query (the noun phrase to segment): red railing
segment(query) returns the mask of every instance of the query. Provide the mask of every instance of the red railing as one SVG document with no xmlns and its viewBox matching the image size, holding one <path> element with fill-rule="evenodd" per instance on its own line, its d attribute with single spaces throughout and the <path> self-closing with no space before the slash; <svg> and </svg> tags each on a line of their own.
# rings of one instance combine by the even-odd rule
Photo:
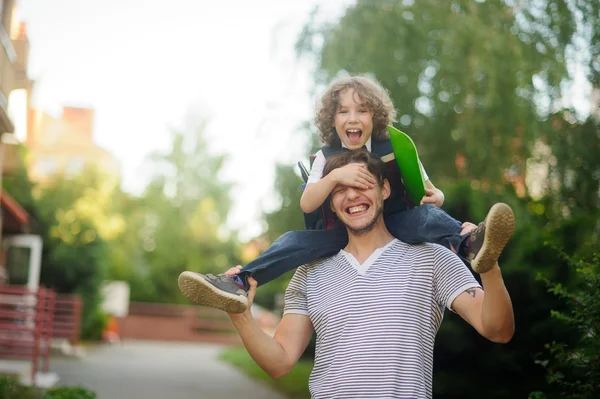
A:
<svg viewBox="0 0 600 399">
<path fill-rule="evenodd" d="M 73 345 L 78 345 L 80 334 L 82 307 L 82 302 L 79 295 L 69 294 L 57 294 L 56 297 L 54 314 L 53 337 L 66 339 Z"/>
<path fill-rule="evenodd" d="M 49 367 L 49 360 L 51 345 L 53 320 L 56 296 L 53 290 L 41 288 L 36 291 L 32 291 L 23 286 L 0 286 L 0 358 L 17 359 L 31 359 L 31 377 L 34 384 L 39 365 L 40 357 L 43 362 L 43 370 L 47 372 Z"/>
</svg>

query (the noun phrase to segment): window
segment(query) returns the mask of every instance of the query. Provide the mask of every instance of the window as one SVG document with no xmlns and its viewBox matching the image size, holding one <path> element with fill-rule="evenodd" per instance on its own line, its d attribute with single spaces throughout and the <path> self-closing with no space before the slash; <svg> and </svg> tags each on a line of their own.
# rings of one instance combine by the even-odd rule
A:
<svg viewBox="0 0 600 399">
<path fill-rule="evenodd" d="M 31 254 L 31 249 L 22 247 L 9 247 L 6 255 L 7 271 L 10 284 L 15 285 L 25 285 L 28 283 L 29 271 L 29 266 Z"/>
<path fill-rule="evenodd" d="M 36 163 L 36 170 L 38 175 L 43 176 L 49 176 L 57 173 L 58 169 L 58 163 L 56 159 L 52 157 L 40 157 Z"/>
<path fill-rule="evenodd" d="M 82 157 L 70 157 L 67 162 L 67 164 L 65 168 L 65 175 L 71 177 L 78 174 L 82 173 L 84 169 L 85 165 L 85 159 Z"/>
</svg>

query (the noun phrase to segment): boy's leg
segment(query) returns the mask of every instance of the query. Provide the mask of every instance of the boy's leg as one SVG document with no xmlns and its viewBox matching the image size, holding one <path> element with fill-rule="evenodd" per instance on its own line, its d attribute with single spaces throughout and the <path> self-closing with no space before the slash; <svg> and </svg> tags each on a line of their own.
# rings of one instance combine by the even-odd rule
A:
<svg viewBox="0 0 600 399">
<path fill-rule="evenodd" d="M 466 255 L 468 244 L 469 234 L 464 235 L 460 235 L 462 228 L 462 223 L 452 217 L 443 210 L 431 204 L 426 204 L 419 207 L 419 217 L 424 220 L 418 228 L 418 234 L 428 242 L 440 244 L 456 252 L 458 256 L 464 260 L 468 259 Z"/>
<path fill-rule="evenodd" d="M 247 284 L 247 277 L 255 278 L 259 286 L 273 280 L 287 272 L 318 259 L 334 255 L 346 246 L 348 240 L 347 231 L 341 223 L 337 223 L 331 230 L 303 230 L 287 232 L 280 237 L 259 257 L 242 268 L 239 274 L 246 288 L 249 288 Z"/>
<path fill-rule="evenodd" d="M 499 202 L 491 208 L 485 220 L 469 233 L 461 235 L 462 224 L 450 216 L 443 210 L 430 204 L 426 204 L 409 210 L 388 215 L 385 219 L 388 230 L 397 238 L 408 243 L 415 244 L 424 242 L 437 243 L 455 251 L 460 258 L 472 267 L 475 272 L 483 273 L 494 266 L 504 247 L 510 238 L 514 227 L 514 214 L 509 206 Z"/>
<path fill-rule="evenodd" d="M 440 244 L 448 248 L 454 247 L 456 249 L 462 247 L 468 236 L 460 236 L 461 228 L 461 223 L 450 216 L 443 210 L 430 204 L 425 204 L 418 207 L 408 210 L 391 214 L 385 216 L 385 222 L 388 229 L 395 237 L 409 244 L 417 244 L 427 242 Z"/>
<path fill-rule="evenodd" d="M 347 244 L 347 232 L 339 222 L 332 230 L 304 230 L 287 232 L 275 241 L 261 256 L 244 267 L 237 276 L 230 277 L 220 274 L 215 276 L 186 271 L 179 276 L 179 287 L 184 296 L 195 303 L 220 309 L 232 313 L 241 313 L 247 309 L 247 278 L 252 277 L 256 279 L 259 285 L 266 283 L 301 265 L 306 264 L 321 258 L 334 255 Z"/>
</svg>

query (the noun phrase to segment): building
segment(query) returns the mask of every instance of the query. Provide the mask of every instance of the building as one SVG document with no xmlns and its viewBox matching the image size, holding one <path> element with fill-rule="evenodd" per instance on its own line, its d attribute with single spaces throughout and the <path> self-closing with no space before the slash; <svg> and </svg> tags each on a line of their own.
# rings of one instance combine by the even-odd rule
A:
<svg viewBox="0 0 600 399">
<path fill-rule="evenodd" d="M 18 22 L 15 17 L 16 9 L 15 0 L 0 0 L 0 71 L 0 183 L 2 178 L 11 175 L 21 166 L 18 154 L 16 131 L 26 129 L 26 111 L 30 103 L 30 95 L 34 82 L 28 78 L 27 70 L 29 51 L 29 44 L 25 24 Z M 34 222 L 30 216 L 10 194 L 3 189 L 0 192 L 0 204 L 1 208 L 0 219 L 1 228 L 0 241 L 0 284 L 5 283 L 7 278 L 13 283 L 27 284 L 34 290 L 38 286 L 42 244 L 39 236 L 35 235 Z"/>
<path fill-rule="evenodd" d="M 93 138 L 94 109 L 88 108 L 64 107 L 61 118 L 55 118 L 41 111 L 32 109 L 28 110 L 27 136 L 25 142 L 29 150 L 28 157 L 28 169 L 30 180 L 44 183 L 58 173 L 69 177 L 82 173 L 85 169 L 94 168 L 108 175 L 118 177 L 120 173 L 120 165 L 114 156 L 94 143 Z"/>
</svg>

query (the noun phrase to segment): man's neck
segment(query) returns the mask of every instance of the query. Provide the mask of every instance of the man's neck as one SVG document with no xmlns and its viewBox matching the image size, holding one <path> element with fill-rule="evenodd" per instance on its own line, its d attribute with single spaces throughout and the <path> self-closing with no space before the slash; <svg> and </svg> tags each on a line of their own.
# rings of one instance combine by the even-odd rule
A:
<svg viewBox="0 0 600 399">
<path fill-rule="evenodd" d="M 346 252 L 351 253 L 360 264 L 361 264 L 379 248 L 383 247 L 392 241 L 394 238 L 389 232 L 385 226 L 382 219 L 372 230 L 364 234 L 358 235 L 348 231 L 349 240 L 347 245 L 344 249 Z"/>
</svg>

